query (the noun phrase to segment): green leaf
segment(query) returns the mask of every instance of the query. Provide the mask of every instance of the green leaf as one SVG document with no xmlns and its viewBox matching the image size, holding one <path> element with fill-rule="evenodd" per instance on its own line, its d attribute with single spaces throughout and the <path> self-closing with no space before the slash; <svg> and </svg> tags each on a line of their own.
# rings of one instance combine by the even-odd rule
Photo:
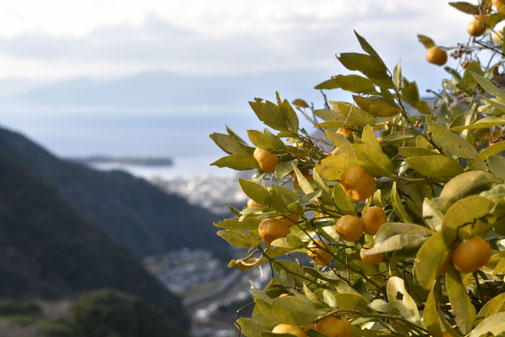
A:
<svg viewBox="0 0 505 337">
<path fill-rule="evenodd" d="M 334 205 L 338 210 L 344 214 L 356 215 L 356 212 L 353 204 L 349 197 L 342 188 L 340 184 L 336 183 L 333 187 L 332 193 L 334 202 Z"/>
<path fill-rule="evenodd" d="M 327 122 L 339 122 L 342 126 L 345 122 L 346 118 L 341 114 L 339 110 L 325 109 L 317 109 L 313 111 L 315 115 L 320 118 Z"/>
<path fill-rule="evenodd" d="M 329 130 L 325 130 L 325 132 L 326 136 L 330 139 L 335 146 L 336 147 L 338 147 L 340 152 L 349 156 L 355 157 L 354 152 L 352 148 L 352 145 L 346 137 L 334 131 Z"/>
<path fill-rule="evenodd" d="M 287 204 L 286 204 L 281 195 L 281 193 L 278 187 L 278 185 L 274 185 L 271 189 L 271 199 L 270 197 L 271 202 L 271 206 L 277 211 L 282 214 L 287 214 L 288 212 Z"/>
<path fill-rule="evenodd" d="M 476 325 L 480 325 L 481 321 L 499 312 L 504 311 L 505 307 L 505 293 L 501 293 L 488 301 L 481 309 L 477 315 L 476 320 Z"/>
<path fill-rule="evenodd" d="M 449 2 L 449 5 L 465 13 L 473 15 L 476 15 L 480 13 L 479 7 L 470 3 L 461 1 L 459 2 Z"/>
<path fill-rule="evenodd" d="M 401 64 L 401 60 L 400 60 L 395 67 L 393 73 L 393 82 L 396 90 L 399 92 L 401 91 L 402 83 L 402 77 Z"/>
<path fill-rule="evenodd" d="M 293 164 L 292 167 L 293 170 L 296 175 L 296 177 L 301 188 L 305 194 L 313 193 L 315 191 L 310 183 L 296 166 L 296 165 Z"/>
<path fill-rule="evenodd" d="M 299 326 L 308 324 L 316 320 L 321 313 L 321 312 L 314 307 L 311 302 L 307 301 L 291 296 L 285 296 L 273 300 L 271 304 L 272 312 L 278 321 L 288 324 Z"/>
<path fill-rule="evenodd" d="M 324 89 L 335 89 L 339 88 L 348 91 L 356 93 L 370 93 L 375 91 L 375 86 L 371 81 L 364 77 L 357 75 L 339 75 L 331 78 L 331 79 L 321 83 L 314 88 L 319 90 Z"/>
<path fill-rule="evenodd" d="M 233 137 L 229 135 L 218 133 L 211 133 L 210 137 L 223 151 L 229 154 L 237 154 L 247 156 L 252 156 L 254 149 L 251 147 L 245 146 Z"/>
<path fill-rule="evenodd" d="M 394 103 L 388 100 L 378 97 L 364 97 L 353 95 L 353 98 L 357 105 L 362 109 L 374 116 L 385 117 L 391 117 L 396 115 L 402 112 L 402 109 Z"/>
<path fill-rule="evenodd" d="M 500 312 L 488 317 L 477 326 L 468 337 L 478 337 L 488 334 L 486 333 L 491 333 L 495 336 L 502 334 L 505 330 L 505 312 Z"/>
<path fill-rule="evenodd" d="M 285 116 L 287 124 L 288 130 L 296 133 L 298 130 L 299 125 L 299 121 L 295 111 L 290 104 L 288 100 L 281 100 L 280 96 L 278 92 L 276 92 L 276 96 L 278 104 L 279 112 L 283 115 Z"/>
<path fill-rule="evenodd" d="M 337 58 L 347 69 L 352 70 L 359 71 L 365 75 L 371 81 L 375 84 L 381 87 L 388 88 L 393 88 L 392 78 L 387 74 L 387 68 L 381 60 L 371 56 L 365 54 L 355 53 L 343 53 Z"/>
<path fill-rule="evenodd" d="M 362 139 L 364 143 L 374 147 L 376 149 L 382 152 L 382 150 L 379 142 L 373 131 L 373 129 L 370 125 L 366 125 L 363 130 L 362 133 Z"/>
<path fill-rule="evenodd" d="M 254 157 L 235 154 L 231 154 L 231 155 L 221 158 L 211 164 L 210 164 L 221 168 L 226 167 L 237 170 L 248 170 L 258 168 L 258 164 Z"/>
<path fill-rule="evenodd" d="M 465 197 L 474 194 L 476 194 L 489 189 L 495 184 L 502 182 L 492 174 L 486 171 L 480 170 L 473 170 L 461 174 L 451 179 L 443 188 L 440 197 L 447 199 L 452 202 L 454 202 Z"/>
<path fill-rule="evenodd" d="M 417 304 L 407 291 L 405 287 L 405 283 L 403 279 L 395 276 L 390 277 L 387 283 L 387 288 L 388 302 L 397 309 L 398 309 L 403 317 L 412 322 L 420 325 L 420 316 L 419 312 L 417 308 Z"/>
<path fill-rule="evenodd" d="M 343 154 L 336 154 L 338 155 L 333 155 L 321 160 L 321 162 L 316 164 L 315 168 L 320 176 L 328 180 L 338 180 L 342 174 L 345 170 L 351 167 L 358 166 L 356 158 Z"/>
<path fill-rule="evenodd" d="M 260 222 L 256 219 L 247 218 L 241 221 L 237 218 L 228 218 L 230 219 L 225 219 L 217 223 L 214 223 L 214 226 L 226 229 L 249 230 L 257 230 L 259 223 Z"/>
<path fill-rule="evenodd" d="M 292 131 L 288 122 L 288 117 L 285 112 L 280 110 L 278 106 L 273 103 L 269 101 L 263 102 L 263 100 L 256 98 L 254 102 L 249 102 L 251 107 L 259 119 L 267 125 L 271 127 L 276 130 L 283 131 Z"/>
<path fill-rule="evenodd" d="M 429 37 L 421 34 L 418 34 L 417 37 L 418 37 L 418 41 L 422 44 L 423 44 L 426 49 L 428 49 L 435 46 L 435 42 Z"/>
<path fill-rule="evenodd" d="M 444 215 L 442 211 L 439 207 L 440 207 L 440 203 L 436 199 L 438 198 L 431 199 L 425 198 L 423 202 L 422 214 L 424 222 L 431 228 L 436 231 L 440 230 L 442 226 Z"/>
<path fill-rule="evenodd" d="M 256 323 L 253 319 L 241 317 L 241 318 L 236 321 L 236 325 L 240 328 L 242 333 L 246 336 L 260 336 L 260 334 L 264 331 L 268 331 L 268 329 Z"/>
<path fill-rule="evenodd" d="M 503 100 L 505 100 L 505 93 L 502 91 L 497 87 L 489 80 L 484 77 L 479 75 L 475 73 L 471 73 L 475 79 L 484 90 L 488 93 L 494 96 Z"/>
<path fill-rule="evenodd" d="M 275 148 L 271 140 L 268 136 L 261 132 L 256 130 L 247 130 L 248 136 L 252 143 L 257 147 L 261 149 L 268 150 L 274 150 Z"/>
<path fill-rule="evenodd" d="M 440 324 L 435 295 L 435 285 L 431 290 L 426 301 L 425 306 L 423 313 L 423 322 L 430 333 L 433 337 L 442 337 L 442 333 L 441 329 Z"/>
<path fill-rule="evenodd" d="M 426 227 L 414 224 L 401 223 L 397 222 L 385 222 L 376 234 L 373 248 L 366 250 L 362 255 L 370 255 L 397 250 L 405 248 L 413 248 L 419 246 L 431 236 L 432 231 Z"/>
<path fill-rule="evenodd" d="M 363 144 L 353 143 L 352 147 L 356 156 L 359 166 L 361 167 L 371 174 L 378 177 L 387 176 L 391 176 L 393 173 L 393 166 L 391 161 L 387 155 L 383 153 L 381 149 L 369 144 Z"/>
<path fill-rule="evenodd" d="M 480 65 L 479 61 L 471 61 L 467 66 L 465 70 L 463 78 L 459 81 L 458 87 L 469 92 L 469 93 L 474 91 L 477 86 L 478 82 L 476 80 L 474 75 L 483 75 L 483 72 Z"/>
<path fill-rule="evenodd" d="M 477 153 L 474 147 L 465 140 L 459 136 L 452 133 L 443 126 L 437 124 L 432 121 L 429 115 L 427 115 L 426 120 L 429 128 L 432 133 L 433 137 L 438 144 L 454 155 L 459 157 L 466 158 L 473 158 L 477 157 Z"/>
<path fill-rule="evenodd" d="M 371 56 L 378 60 L 384 67 L 386 67 L 384 63 L 377 52 L 374 49 L 364 38 L 355 31 L 354 32 L 363 50 Z"/>
<path fill-rule="evenodd" d="M 247 146 L 247 143 L 230 128 L 226 125 L 225 126 L 226 130 L 230 136 L 234 138 L 236 140 L 241 144 Z"/>
<path fill-rule="evenodd" d="M 415 147 L 401 147 L 398 149 L 400 154 L 406 157 L 425 156 L 431 156 L 437 154 L 433 151 L 429 150 L 425 148 Z"/>
<path fill-rule="evenodd" d="M 488 159 L 488 157 L 497 155 L 504 151 L 505 151 L 505 141 L 501 141 L 497 143 L 496 143 L 480 152 L 478 156 L 479 159 L 484 161 Z"/>
<path fill-rule="evenodd" d="M 417 103 L 418 105 L 419 99 L 419 91 L 417 85 L 415 81 L 411 82 L 409 82 L 405 77 L 403 82 L 404 86 L 402 92 L 402 99 L 411 105 L 415 107 Z"/>
<path fill-rule="evenodd" d="M 451 306 L 452 310 L 456 317 L 456 324 L 464 335 L 471 331 L 475 319 L 476 313 L 475 307 L 472 304 L 462 280 L 460 273 L 456 271 L 452 265 L 449 265 L 447 271 L 445 280 Z"/>
<path fill-rule="evenodd" d="M 465 239 L 476 236 L 482 236 L 486 234 L 488 230 L 492 228 L 492 222 L 490 225 L 486 219 L 480 219 L 485 217 L 493 206 L 493 202 L 486 198 L 476 195 L 471 195 L 458 201 L 448 209 L 442 225 L 442 232 L 447 244 L 458 238 Z"/>
<path fill-rule="evenodd" d="M 504 125 L 505 123 L 505 118 L 496 116 L 492 116 L 484 118 L 483 118 L 471 124 L 465 125 L 460 126 L 451 128 L 450 131 L 460 131 L 468 129 L 480 129 L 487 128 L 495 126 Z"/>
<path fill-rule="evenodd" d="M 435 232 L 421 247 L 417 253 L 414 263 L 413 271 L 415 280 L 420 286 L 426 290 L 431 289 L 438 273 L 438 269 L 446 257 L 449 250 L 448 246 L 444 240 L 442 232 Z"/>
<path fill-rule="evenodd" d="M 333 110 L 340 112 L 344 119 L 341 126 L 356 128 L 362 127 L 368 124 L 373 125 L 376 123 L 377 119 L 373 116 L 368 113 L 357 106 L 350 104 L 346 102 L 340 102 L 330 101 L 330 106 L 331 104 Z"/>
<path fill-rule="evenodd" d="M 233 246 L 241 248 L 250 247 L 253 243 L 250 236 L 245 232 L 241 230 L 236 230 L 232 229 L 228 230 L 221 230 L 216 233 L 220 236 Z"/>
<path fill-rule="evenodd" d="M 418 156 L 410 157 L 405 160 L 407 164 L 420 174 L 424 176 L 438 178 L 448 177 L 452 177 L 464 172 L 463 169 L 459 162 L 453 159 L 440 155 L 430 155 L 428 156 Z"/>
<path fill-rule="evenodd" d="M 270 195 L 267 189 L 260 185 L 256 183 L 243 179 L 239 179 L 239 183 L 242 189 L 246 195 L 261 205 L 269 205 L 271 201 Z"/>
<path fill-rule="evenodd" d="M 505 158 L 497 156 L 490 156 L 488 159 L 489 165 L 491 172 L 495 174 L 496 176 L 505 181 Z"/>
<path fill-rule="evenodd" d="M 401 220 L 402 222 L 407 223 L 411 223 L 413 222 L 403 206 L 402 202 L 397 190 L 397 185 L 396 180 L 393 184 L 391 192 L 391 202 L 394 210 L 396 214 Z"/>
</svg>

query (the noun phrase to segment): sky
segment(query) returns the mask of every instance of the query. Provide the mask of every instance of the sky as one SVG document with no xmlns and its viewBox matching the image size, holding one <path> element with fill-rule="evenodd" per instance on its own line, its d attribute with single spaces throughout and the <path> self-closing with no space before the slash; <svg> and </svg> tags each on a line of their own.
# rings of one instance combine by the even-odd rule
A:
<svg viewBox="0 0 505 337">
<path fill-rule="evenodd" d="M 257 128 L 246 102 L 256 96 L 272 99 L 276 90 L 289 99 L 301 97 L 322 105 L 321 95 L 312 87 L 333 75 L 347 72 L 338 63 L 334 54 L 360 51 L 352 30 L 357 31 L 371 43 L 391 68 L 401 59 L 405 76 L 417 81 L 422 89 L 439 87 L 445 72 L 424 60 L 425 48 L 417 42 L 416 34 L 421 33 L 432 37 L 441 46 L 467 40 L 466 26 L 471 18 L 439 0 L 410 1 L 390 0 L 310 0 L 79 0 L 18 0 L 0 3 L 0 123 L 25 133 L 60 155 L 82 155 L 103 152 L 107 154 L 150 154 L 174 156 L 219 153 L 209 148 L 208 132 L 228 122 L 244 133 L 247 128 Z M 339 92 L 330 92 L 330 99 L 343 97 Z M 131 141 L 132 145 L 124 146 L 124 141 Z M 189 135 L 181 136 L 185 129 Z"/>
</svg>

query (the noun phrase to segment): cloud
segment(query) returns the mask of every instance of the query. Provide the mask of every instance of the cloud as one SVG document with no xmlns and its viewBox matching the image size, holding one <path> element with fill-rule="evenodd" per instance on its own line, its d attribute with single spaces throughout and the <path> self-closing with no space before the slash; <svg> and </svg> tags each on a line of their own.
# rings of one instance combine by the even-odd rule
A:
<svg viewBox="0 0 505 337">
<path fill-rule="evenodd" d="M 391 67 L 402 57 L 407 74 L 424 76 L 428 72 L 433 73 L 435 68 L 424 61 L 424 48 L 417 42 L 416 33 L 423 33 L 431 36 L 443 45 L 466 39 L 465 26 L 470 17 L 458 13 L 444 2 L 433 0 L 418 2 L 404 2 L 396 0 L 350 2 L 341 0 L 276 0 L 216 0 L 211 2 L 204 0 L 169 1 L 165 0 L 123 1 L 110 0 L 78 2 L 59 0 L 48 0 L 43 3 L 32 0 L 20 0 L 1 5 L 0 19 L 6 29 L 0 29 L 0 78 L 19 78 L 54 81 L 75 77 L 110 78 L 150 71 L 167 71 L 181 74 L 238 75 L 273 72 L 290 72 L 304 70 L 327 71 L 329 75 L 343 71 L 334 57 L 335 53 L 360 50 L 353 35 L 354 28 L 372 43 Z"/>
</svg>

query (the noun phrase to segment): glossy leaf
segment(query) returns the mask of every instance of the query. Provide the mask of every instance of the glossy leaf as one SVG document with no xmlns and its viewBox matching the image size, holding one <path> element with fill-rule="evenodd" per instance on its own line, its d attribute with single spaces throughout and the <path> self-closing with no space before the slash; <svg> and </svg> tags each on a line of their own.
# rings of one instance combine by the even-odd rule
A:
<svg viewBox="0 0 505 337">
<path fill-rule="evenodd" d="M 317 317 L 322 313 L 314 307 L 309 301 L 305 301 L 295 297 L 289 296 L 274 299 L 271 306 L 273 315 L 281 322 L 293 325 L 305 325 L 315 321 Z"/>
<path fill-rule="evenodd" d="M 429 37 L 421 34 L 418 34 L 417 37 L 418 37 L 418 41 L 422 44 L 423 44 L 426 49 L 428 49 L 435 46 L 435 42 Z"/>
<path fill-rule="evenodd" d="M 441 146 L 454 155 L 464 158 L 475 158 L 477 155 L 476 149 L 465 140 L 459 136 L 452 133 L 443 126 L 431 121 L 430 116 L 425 116 L 430 130 L 436 142 Z"/>
<path fill-rule="evenodd" d="M 376 234 L 373 248 L 366 250 L 362 255 L 369 255 L 403 249 L 404 248 L 411 248 L 419 246 L 429 238 L 432 234 L 431 230 L 423 226 L 412 224 L 393 222 L 385 222 Z"/>
<path fill-rule="evenodd" d="M 430 333 L 433 337 L 442 337 L 442 331 L 440 326 L 439 315 L 436 302 L 435 293 L 435 285 L 431 290 L 426 300 L 425 307 L 423 313 L 423 322 Z"/>
<path fill-rule="evenodd" d="M 460 330 L 465 334 L 471 331 L 475 319 L 476 313 L 475 307 L 472 304 L 462 280 L 460 273 L 456 271 L 452 265 L 449 265 L 447 271 L 445 281 L 446 279 L 446 285 L 452 310 L 456 317 L 456 323 Z"/>
<path fill-rule="evenodd" d="M 479 7 L 470 3 L 461 1 L 457 2 L 449 2 L 449 6 L 450 5 L 459 10 L 467 14 L 469 14 L 476 15 L 480 13 Z"/>
<path fill-rule="evenodd" d="M 448 177 L 452 177 L 464 172 L 463 171 L 463 167 L 456 160 L 440 155 L 430 155 L 428 156 L 418 156 L 410 157 L 405 160 L 407 164 L 419 173 L 424 176 L 438 178 Z"/>
<path fill-rule="evenodd" d="M 479 129 L 492 127 L 494 126 L 505 125 L 505 118 L 496 116 L 489 116 L 491 117 L 486 117 L 479 120 L 473 123 L 460 126 L 451 128 L 450 130 L 453 131 L 460 131 L 468 129 Z"/>
<path fill-rule="evenodd" d="M 394 116 L 401 113 L 402 109 L 394 103 L 388 100 L 378 97 L 363 97 L 354 95 L 353 98 L 357 105 L 364 110 L 370 114 L 374 116 L 383 117 L 389 117 Z"/>
<path fill-rule="evenodd" d="M 339 88 L 343 90 L 348 91 L 355 93 L 369 93 L 375 91 L 375 86 L 371 81 L 364 77 L 357 75 L 339 75 L 331 78 L 331 79 L 321 83 L 314 88 L 317 89 L 335 89 Z"/>
<path fill-rule="evenodd" d="M 363 144 L 354 143 L 352 146 L 358 162 L 358 165 L 374 176 L 391 176 L 393 173 L 393 166 L 391 161 L 387 155 L 383 153 L 381 149 L 375 146 L 367 144 Z"/>
<path fill-rule="evenodd" d="M 505 93 L 495 86 L 491 81 L 480 75 L 473 73 L 472 75 L 482 88 L 488 93 L 494 96 L 503 100 L 505 100 Z"/>
<path fill-rule="evenodd" d="M 223 151 L 229 154 L 235 154 L 247 156 L 252 156 L 254 149 L 251 147 L 246 146 L 238 141 L 233 137 L 229 135 L 218 133 L 211 133 L 210 137 Z"/>
<path fill-rule="evenodd" d="M 499 178 L 505 181 L 505 158 L 498 156 L 490 156 L 488 159 L 490 169 L 492 173 L 493 173 Z"/>
<path fill-rule="evenodd" d="M 489 158 L 488 157 L 497 155 L 505 151 L 505 140 L 503 140 L 485 149 L 479 153 L 478 158 L 481 160 L 486 160 Z"/>
<path fill-rule="evenodd" d="M 418 251 L 415 259 L 413 271 L 416 282 L 423 288 L 427 290 L 431 289 L 434 283 L 438 273 L 438 268 L 442 263 L 446 255 L 449 250 L 448 246 L 444 240 L 442 232 L 437 232 L 429 238 L 421 247 Z"/>
<path fill-rule="evenodd" d="M 250 181 L 243 179 L 239 179 L 239 183 L 242 189 L 246 195 L 261 205 L 269 205 L 271 200 L 270 195 L 267 189 L 260 185 Z"/>
<path fill-rule="evenodd" d="M 316 164 L 315 168 L 320 176 L 328 180 L 338 180 L 342 174 L 345 170 L 351 167 L 358 166 L 356 158 L 343 154 L 336 154 L 323 159 L 320 163 Z"/>
<path fill-rule="evenodd" d="M 209 165 L 217 166 L 221 168 L 226 167 L 237 170 L 248 170 L 258 168 L 258 164 L 256 160 L 251 156 L 247 156 L 235 154 L 231 154 L 231 155 L 221 158 Z"/>
<path fill-rule="evenodd" d="M 392 187 L 391 194 L 391 202 L 394 210 L 396 214 L 400 219 L 402 222 L 407 223 L 411 223 L 413 222 L 403 206 L 402 202 L 397 190 L 397 184 L 398 183 L 394 182 Z"/>
</svg>

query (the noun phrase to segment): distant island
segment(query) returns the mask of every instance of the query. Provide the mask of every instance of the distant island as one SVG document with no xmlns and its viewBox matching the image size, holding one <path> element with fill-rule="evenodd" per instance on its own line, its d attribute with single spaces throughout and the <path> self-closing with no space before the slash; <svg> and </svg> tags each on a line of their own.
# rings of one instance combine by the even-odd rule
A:
<svg viewBox="0 0 505 337">
<path fill-rule="evenodd" d="M 166 166 L 172 166 L 174 162 L 172 158 L 162 157 L 135 157 L 131 156 L 123 157 L 115 157 L 103 155 L 91 155 L 93 156 L 81 157 L 77 157 L 65 158 L 71 161 L 87 165 L 104 164 L 122 164 L 126 165 L 149 166 L 163 167 Z"/>
</svg>

